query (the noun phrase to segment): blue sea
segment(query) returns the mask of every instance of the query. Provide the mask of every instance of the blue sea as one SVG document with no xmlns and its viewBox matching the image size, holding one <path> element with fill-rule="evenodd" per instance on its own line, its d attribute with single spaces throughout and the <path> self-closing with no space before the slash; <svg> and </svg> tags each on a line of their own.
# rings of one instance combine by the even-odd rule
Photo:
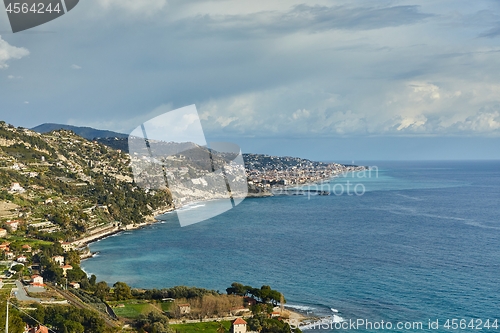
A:
<svg viewBox="0 0 500 333">
<path fill-rule="evenodd" d="M 288 305 L 319 316 L 330 316 L 334 313 L 346 321 L 371 322 L 373 326 L 357 326 L 357 332 L 381 331 L 380 322 L 391 322 L 393 332 L 424 331 L 435 332 L 474 331 L 500 332 L 500 328 L 484 327 L 486 320 L 491 324 L 500 319 L 500 161 L 441 162 L 367 162 L 362 165 L 375 166 L 370 173 L 352 173 L 332 180 L 320 186 L 333 192 L 331 196 L 278 196 L 267 198 L 246 199 L 234 209 L 204 222 L 181 228 L 174 213 L 162 215 L 163 222 L 138 230 L 122 233 L 91 244 L 91 250 L 100 254 L 82 263 L 86 271 L 110 283 L 122 280 L 135 287 L 148 288 L 163 288 L 178 285 L 196 286 L 223 291 L 235 281 L 254 286 L 268 285 L 284 293 Z M 395 325 L 399 323 L 422 323 L 422 329 L 416 326 L 399 329 Z M 216 203 L 207 202 L 191 208 L 199 209 Z M 470 323 L 474 324 L 461 330 L 459 324 Z M 450 327 L 444 327 L 448 318 Z M 435 324 L 429 329 L 429 321 Z"/>
</svg>

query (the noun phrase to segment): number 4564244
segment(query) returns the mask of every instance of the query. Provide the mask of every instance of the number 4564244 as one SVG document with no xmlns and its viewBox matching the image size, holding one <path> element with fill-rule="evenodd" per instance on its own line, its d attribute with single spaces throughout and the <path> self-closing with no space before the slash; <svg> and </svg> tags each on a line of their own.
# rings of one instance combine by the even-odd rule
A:
<svg viewBox="0 0 500 333">
<path fill-rule="evenodd" d="M 469 319 L 471 320 L 463 319 L 448 319 L 443 326 L 446 330 L 455 330 L 462 329 L 460 330 L 469 329 L 479 330 L 486 329 L 498 329 L 499 327 L 498 319 L 492 320 L 488 319 L 484 321 L 480 319 Z"/>
<path fill-rule="evenodd" d="M 44 3 L 34 3 L 30 6 L 26 3 L 10 3 L 5 10 L 9 13 L 16 13 L 14 14 L 23 13 L 33 13 L 37 14 L 50 13 L 55 12 L 60 13 L 62 9 L 61 10 L 60 6 L 58 2 L 52 9 L 52 4 L 50 3 L 46 5 L 46 7 Z"/>
</svg>

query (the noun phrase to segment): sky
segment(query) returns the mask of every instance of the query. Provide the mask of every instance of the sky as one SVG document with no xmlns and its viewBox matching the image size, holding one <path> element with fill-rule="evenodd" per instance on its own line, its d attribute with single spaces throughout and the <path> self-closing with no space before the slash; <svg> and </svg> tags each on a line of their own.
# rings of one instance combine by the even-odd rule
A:
<svg viewBox="0 0 500 333">
<path fill-rule="evenodd" d="M 276 0 L 270 1 L 192 0 L 82 0 L 73 10 L 59 18 L 36 28 L 12 34 L 5 10 L 0 12 L 0 118 L 8 123 L 29 128 L 47 122 L 86 126 L 126 133 L 163 112 L 195 104 L 208 141 L 226 141 L 238 143 L 244 152 L 290 155 L 322 160 L 500 159 L 500 1 L 437 1 L 378 1 Z"/>
</svg>

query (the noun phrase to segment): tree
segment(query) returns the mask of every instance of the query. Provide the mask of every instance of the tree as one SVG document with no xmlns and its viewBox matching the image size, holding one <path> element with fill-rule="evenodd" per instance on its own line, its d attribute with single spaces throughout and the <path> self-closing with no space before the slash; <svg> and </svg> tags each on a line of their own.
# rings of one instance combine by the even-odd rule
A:
<svg viewBox="0 0 500 333">
<path fill-rule="evenodd" d="M 65 320 L 64 325 L 68 332 L 75 333 L 83 333 L 85 332 L 85 328 L 84 327 L 81 323 L 73 321 L 66 321 Z"/>
<path fill-rule="evenodd" d="M 262 327 L 259 319 L 255 317 L 249 318 L 247 322 L 249 330 L 259 332 L 262 330 Z"/>
<path fill-rule="evenodd" d="M 151 312 L 146 315 L 142 314 L 138 317 L 135 323 L 136 328 L 138 328 L 140 333 L 145 331 L 153 333 L 170 333 L 173 331 L 169 327 L 168 321 L 167 317 L 161 314 L 153 312 Z"/>
<path fill-rule="evenodd" d="M 109 293 L 110 288 L 109 287 L 106 282 L 102 281 L 100 282 L 98 282 L 95 287 L 94 295 L 102 300 L 106 300 L 105 299 Z"/>
<path fill-rule="evenodd" d="M 277 304 L 283 302 L 284 305 L 286 303 L 286 301 L 280 292 L 279 292 L 275 290 L 271 290 L 269 293 L 269 297 L 274 306 L 277 306 Z"/>
<path fill-rule="evenodd" d="M 89 280 L 89 282 L 92 287 L 96 285 L 96 275 L 92 274 Z"/>
<path fill-rule="evenodd" d="M 245 296 L 247 292 L 247 291 L 244 285 L 240 283 L 234 282 L 233 282 L 230 287 L 226 289 L 227 294 L 234 294 L 242 296 Z"/>
<path fill-rule="evenodd" d="M 23 333 L 25 325 L 22 319 L 18 310 L 11 306 L 9 309 L 9 332 L 19 333 Z M 6 302 L 2 302 L 0 305 L 0 309 L 2 309 L 0 312 L 0 321 L 1 323 L 5 323 L 6 319 L 5 314 L 6 316 L 5 308 L 6 310 Z"/>
<path fill-rule="evenodd" d="M 86 277 L 86 273 L 79 267 L 75 267 L 72 269 L 67 271 L 67 277 L 68 281 L 72 282 L 75 281 L 79 281 Z"/>
<path fill-rule="evenodd" d="M 80 265 L 80 256 L 78 252 L 73 250 L 72 250 L 65 253 L 65 257 L 66 263 L 75 267 Z"/>
<path fill-rule="evenodd" d="M 61 268 L 53 262 L 49 261 L 50 262 L 47 262 L 44 269 L 43 268 L 42 276 L 45 280 L 49 281 L 58 282 L 62 281 L 63 277 L 63 272 L 62 268 Z M 42 264 L 43 266 L 43 261 Z"/>
<path fill-rule="evenodd" d="M 270 286 L 266 285 L 263 285 L 260 290 L 259 296 L 262 302 L 266 303 L 270 301 L 271 299 L 271 294 L 272 290 Z"/>
<path fill-rule="evenodd" d="M 12 270 L 13 270 L 17 272 L 19 272 L 23 270 L 24 269 L 24 265 L 20 264 L 18 264 L 14 266 L 13 265 Z"/>
<path fill-rule="evenodd" d="M 113 285 L 114 291 L 114 296 L 116 300 L 126 300 L 132 298 L 131 292 L 131 288 L 125 283 L 123 282 L 117 282 Z"/>
</svg>

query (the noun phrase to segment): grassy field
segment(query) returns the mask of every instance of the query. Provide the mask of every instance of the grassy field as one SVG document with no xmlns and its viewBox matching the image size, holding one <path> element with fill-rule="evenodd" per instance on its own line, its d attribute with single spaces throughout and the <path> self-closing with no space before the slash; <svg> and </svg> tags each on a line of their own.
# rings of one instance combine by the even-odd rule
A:
<svg viewBox="0 0 500 333">
<path fill-rule="evenodd" d="M 170 324 L 171 328 L 177 332 L 184 333 L 201 333 L 199 332 L 208 333 L 218 333 L 217 330 L 219 327 L 219 322 L 200 322 L 198 323 L 174 324 Z M 221 321 L 227 332 L 229 331 L 231 324 L 229 321 Z"/>
<path fill-rule="evenodd" d="M 0 289 L 0 300 L 5 300 L 10 294 L 12 287 L 11 285 L 10 285 L 5 286 L 4 284 L 4 287 Z"/>
<path fill-rule="evenodd" d="M 162 310 L 166 312 L 169 312 L 171 310 L 173 303 L 174 302 L 163 302 L 158 305 L 160 305 Z"/>
<path fill-rule="evenodd" d="M 0 241 L 10 241 L 8 242 L 18 241 L 22 242 L 31 246 L 38 245 L 50 245 L 53 243 L 51 242 L 42 240 L 32 239 L 27 238 L 20 236 L 11 235 L 6 239 L 1 239 Z"/>
<path fill-rule="evenodd" d="M 141 314 L 146 314 L 150 312 L 161 312 L 161 310 L 156 306 L 146 301 L 134 300 L 128 300 L 126 301 L 108 302 L 117 316 L 130 319 L 135 319 Z M 116 306 L 123 303 L 124 307 L 118 307 Z"/>
</svg>

